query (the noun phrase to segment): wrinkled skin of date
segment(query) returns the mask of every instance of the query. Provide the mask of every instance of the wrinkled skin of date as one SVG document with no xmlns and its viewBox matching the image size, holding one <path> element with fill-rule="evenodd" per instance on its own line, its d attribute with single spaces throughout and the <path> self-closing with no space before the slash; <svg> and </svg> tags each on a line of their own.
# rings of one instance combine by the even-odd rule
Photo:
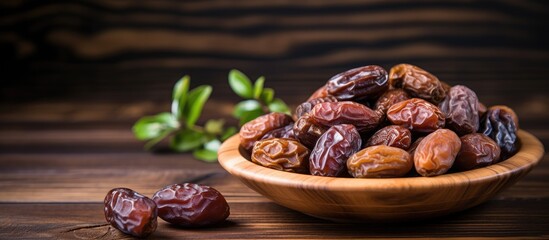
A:
<svg viewBox="0 0 549 240">
<path fill-rule="evenodd" d="M 207 186 L 190 183 L 176 184 L 167 186 L 153 194 L 152 200 L 157 204 L 158 210 L 158 216 L 164 220 L 172 224 L 185 227 L 199 227 L 211 225 L 224 221 L 230 215 L 230 208 L 224 197 L 215 189 Z"/>
<path fill-rule="evenodd" d="M 439 105 L 439 109 L 445 114 L 446 120 L 445 126 L 460 135 L 477 132 L 479 125 L 479 105 L 477 95 L 470 89 L 462 85 L 456 85 L 451 88 L 446 97 Z"/>
<path fill-rule="evenodd" d="M 265 139 L 274 138 L 295 138 L 293 130 L 294 124 L 292 123 L 283 127 L 270 131 L 264 135 L 261 139 L 261 140 Z"/>
<path fill-rule="evenodd" d="M 347 162 L 347 166 L 349 174 L 356 178 L 373 178 L 396 177 L 401 177 L 407 174 L 413 168 L 413 162 L 409 153 L 401 148 L 392 147 L 383 145 L 371 146 L 361 150 L 350 157 Z"/>
<path fill-rule="evenodd" d="M 310 152 L 308 148 L 303 145 L 296 140 L 292 139 L 274 138 L 261 140 L 255 143 L 251 156 L 252 162 L 270 168 L 283 171 L 301 173 L 308 173 L 308 161 Z"/>
<path fill-rule="evenodd" d="M 392 105 L 387 112 L 387 117 L 392 124 L 404 126 L 413 131 L 420 132 L 431 132 L 444 127 L 445 121 L 444 115 L 438 107 L 422 99 L 417 98 L 413 98 L 408 100 L 402 101 Z"/>
<path fill-rule="evenodd" d="M 256 141 L 261 139 L 265 134 L 271 131 L 285 126 L 293 122 L 292 118 L 288 115 L 281 113 L 275 112 L 274 112 L 260 116 L 253 120 L 247 123 L 242 126 L 239 133 L 241 142 L 240 141 L 240 145 L 249 152 L 251 151 Z"/>
<path fill-rule="evenodd" d="M 335 102 L 339 101 L 334 97 L 332 96 L 329 96 L 325 97 L 312 99 L 302 103 L 298 106 L 296 107 L 295 112 L 293 116 L 296 120 L 298 119 L 306 113 L 310 112 L 313 107 L 318 104 L 324 102 Z"/>
<path fill-rule="evenodd" d="M 334 96 L 340 100 L 365 99 L 375 99 L 388 89 L 388 75 L 385 69 L 379 66 L 373 65 L 369 65 L 342 72 L 332 77 L 326 84 L 328 94 Z"/>
<path fill-rule="evenodd" d="M 480 132 L 494 140 L 501 149 L 501 159 L 507 159 L 516 153 L 519 148 L 519 140 L 517 136 L 518 126 L 518 120 L 517 116 L 513 110 L 505 106 L 493 106 L 488 109 L 481 121 L 481 126 L 478 132 Z"/>
<path fill-rule="evenodd" d="M 377 100 L 375 105 L 374 110 L 382 115 L 385 115 L 387 111 L 393 104 L 406 100 L 410 99 L 410 97 L 408 93 L 401 89 L 393 89 L 386 92 L 381 96 Z"/>
<path fill-rule="evenodd" d="M 446 94 L 445 88 L 438 78 L 430 73 L 416 66 L 409 64 L 399 64 L 391 68 L 389 75 L 389 82 L 392 87 L 398 88 L 402 88 L 413 97 L 421 98 L 436 104 L 444 99 Z"/>
<path fill-rule="evenodd" d="M 315 146 L 317 141 L 320 137 L 327 129 L 326 127 L 316 124 L 311 116 L 307 112 L 297 120 L 294 125 L 293 130 L 295 138 L 304 145 L 311 149 Z"/>
<path fill-rule="evenodd" d="M 450 130 L 446 129 L 440 129 L 428 135 L 420 142 L 415 151 L 413 158 L 416 171 L 423 176 L 437 176 L 446 173 L 452 166 L 461 147 L 461 141 L 457 134 Z"/>
<path fill-rule="evenodd" d="M 412 139 L 412 135 L 410 131 L 406 128 L 398 125 L 391 125 L 383 128 L 379 130 L 370 137 L 366 144 L 366 146 L 384 145 L 394 147 L 400 148 L 406 151 L 410 147 Z"/>
<path fill-rule="evenodd" d="M 454 167 L 459 170 L 462 171 L 478 168 L 490 165 L 495 163 L 499 161 L 500 155 L 500 148 L 497 143 L 487 136 L 483 134 L 479 133 L 471 133 L 461 137 L 461 148 L 458 154 L 454 163 Z"/>
<path fill-rule="evenodd" d="M 157 226 L 157 207 L 154 201 L 130 189 L 124 188 L 115 188 L 108 192 L 104 200 L 104 211 L 106 220 L 114 227 L 122 232 L 133 236 L 142 238 L 148 236 L 156 230 Z"/>
<path fill-rule="evenodd" d="M 320 137 L 311 153 L 309 160 L 309 167 L 311 175 L 322 176 L 332 176 L 334 177 L 341 176 L 347 172 L 346 166 L 346 162 L 349 156 L 360 150 L 362 142 L 361 136 L 354 126 L 349 124 L 342 124 L 340 125 L 334 125 L 329 129 Z"/>
<path fill-rule="evenodd" d="M 343 124 L 350 124 L 354 125 L 360 133 L 371 131 L 376 128 L 380 122 L 380 115 L 371 109 L 361 104 L 349 101 L 343 101 L 341 102 L 326 102 L 317 104 L 311 111 L 310 114 L 315 122 L 320 125 L 329 127 L 334 125 Z"/>
<path fill-rule="evenodd" d="M 316 90 L 307 100 L 308 101 L 317 98 L 321 98 L 329 96 L 329 95 L 327 91 L 327 87 L 328 86 L 324 85 L 323 86 Z"/>
</svg>

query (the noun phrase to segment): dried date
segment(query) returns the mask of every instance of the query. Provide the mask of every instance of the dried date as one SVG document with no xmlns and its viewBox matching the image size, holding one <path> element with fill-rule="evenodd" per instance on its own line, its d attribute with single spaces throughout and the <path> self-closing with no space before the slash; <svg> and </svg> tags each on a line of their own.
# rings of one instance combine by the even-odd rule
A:
<svg viewBox="0 0 549 240">
<path fill-rule="evenodd" d="M 353 125 L 348 124 L 334 125 L 329 129 L 320 137 L 311 153 L 309 160 L 309 167 L 311 175 L 324 176 L 332 176 L 337 177 L 347 172 L 346 166 L 346 162 L 349 156 L 360 150 L 362 142 L 360 134 Z"/>
<path fill-rule="evenodd" d="M 350 157 L 347 162 L 347 166 L 349 174 L 356 178 L 372 178 L 395 177 L 401 177 L 407 174 L 413 168 L 413 162 L 409 153 L 401 148 L 392 147 L 383 145 L 371 146 L 361 150 Z"/>
<path fill-rule="evenodd" d="M 334 76 L 327 82 L 326 86 L 328 94 L 334 96 L 338 99 L 341 100 L 373 99 L 377 98 L 388 89 L 388 75 L 385 69 L 376 65 L 370 65 L 352 69 L 338 74 Z"/>
<path fill-rule="evenodd" d="M 398 88 L 402 88 L 406 91 L 413 97 L 421 98 L 436 104 L 443 100 L 446 94 L 444 87 L 437 77 L 426 71 L 416 66 L 409 64 L 399 64 L 391 68 L 389 75 L 389 84 L 393 87 Z"/>
<path fill-rule="evenodd" d="M 255 143 L 251 156 L 252 162 L 256 163 L 265 167 L 283 171 L 301 173 L 308 173 L 308 161 L 310 152 L 308 148 L 303 145 L 296 140 L 292 139 L 274 138 L 261 140 Z"/>
<path fill-rule="evenodd" d="M 242 126 L 239 133 L 240 137 L 240 145 L 248 151 L 251 151 L 256 141 L 261 139 L 265 134 L 271 131 L 285 126 L 293 122 L 292 118 L 288 115 L 282 113 L 274 112 L 260 116 L 253 120 L 247 123 Z"/>
<path fill-rule="evenodd" d="M 462 136 L 460 139 L 461 141 L 461 148 L 458 154 L 454 163 L 454 167 L 459 170 L 463 171 L 486 166 L 496 163 L 500 157 L 500 148 L 497 143 L 487 136 L 480 133 L 473 133 Z"/>
<path fill-rule="evenodd" d="M 294 125 L 293 130 L 295 138 L 300 142 L 306 146 L 311 149 L 315 146 L 317 141 L 320 137 L 327 129 L 326 127 L 316 124 L 311 116 L 307 113 L 298 119 Z"/>
<path fill-rule="evenodd" d="M 366 146 L 384 145 L 393 147 L 397 147 L 406 150 L 410 147 L 411 143 L 412 136 L 411 132 L 407 128 L 397 125 L 391 125 L 383 128 L 374 133 L 369 139 L 366 144 Z"/>
<path fill-rule="evenodd" d="M 264 135 L 263 136 L 261 139 L 261 140 L 265 139 L 274 138 L 295 138 L 294 132 L 293 130 L 294 124 L 292 123 L 283 127 L 270 131 Z"/>
<path fill-rule="evenodd" d="M 451 87 L 445 99 L 439 104 L 439 108 L 445 115 L 445 126 L 460 135 L 477 132 L 479 125 L 479 104 L 477 96 L 472 90 L 462 85 L 458 85 Z"/>
<path fill-rule="evenodd" d="M 124 188 L 115 188 L 108 192 L 104 200 L 104 211 L 106 220 L 114 227 L 124 233 L 137 237 L 146 237 L 155 231 L 157 227 L 157 207 L 154 201 L 130 189 Z"/>
<path fill-rule="evenodd" d="M 422 99 L 417 98 L 413 98 L 408 100 L 402 101 L 392 105 L 387 112 L 387 117 L 392 124 L 404 126 L 413 131 L 420 132 L 431 132 L 444 127 L 445 121 L 444 115 L 438 107 Z"/>
<path fill-rule="evenodd" d="M 385 115 L 390 107 L 391 106 L 396 103 L 406 100 L 410 99 L 410 97 L 408 93 L 401 89 L 393 89 L 386 92 L 378 98 L 375 105 L 374 110 L 380 114 L 381 115 Z"/>
<path fill-rule="evenodd" d="M 175 184 L 167 186 L 155 193 L 152 199 L 156 204 L 158 208 L 158 216 L 164 220 L 175 225 L 186 227 L 199 227 L 211 225 L 224 221 L 230 215 L 230 209 L 228 204 L 222 194 L 215 189 L 208 186 L 188 183 L 182 184 Z"/>
<path fill-rule="evenodd" d="M 459 137 L 453 131 L 446 129 L 440 129 L 428 135 L 420 142 L 415 151 L 413 158 L 416 171 L 423 176 L 437 176 L 446 173 L 452 166 L 461 147 L 461 142 Z"/>
<path fill-rule="evenodd" d="M 324 97 L 312 99 L 300 104 L 301 105 L 297 106 L 293 116 L 296 120 L 298 119 L 306 113 L 310 112 L 312 108 L 316 105 L 320 103 L 327 102 L 336 102 L 338 101 L 335 97 L 331 96 L 327 96 L 325 97 Z"/>
<path fill-rule="evenodd" d="M 515 154 L 519 148 L 519 140 L 517 136 L 518 126 L 518 120 L 517 116 L 513 110 L 505 106 L 492 106 L 488 110 L 481 121 L 481 126 L 479 131 L 492 139 L 497 143 L 501 150 L 501 158 L 506 159 Z"/>
<path fill-rule="evenodd" d="M 379 114 L 367 107 L 361 104 L 349 101 L 343 101 L 341 102 L 326 102 L 318 104 L 311 110 L 310 114 L 312 117 L 314 122 L 320 125 L 329 127 L 334 125 L 343 124 L 351 124 L 355 126 L 360 133 L 374 130 L 379 124 L 381 118 Z"/>
</svg>

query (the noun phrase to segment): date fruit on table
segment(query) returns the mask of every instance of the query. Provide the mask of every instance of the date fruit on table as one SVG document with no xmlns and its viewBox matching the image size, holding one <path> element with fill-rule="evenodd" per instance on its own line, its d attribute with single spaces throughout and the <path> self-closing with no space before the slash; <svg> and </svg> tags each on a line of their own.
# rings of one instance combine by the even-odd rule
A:
<svg viewBox="0 0 549 240">
<path fill-rule="evenodd" d="M 115 188 L 108 192 L 104 200 L 104 211 L 106 220 L 115 228 L 124 233 L 137 237 L 147 237 L 157 229 L 157 207 L 154 201 L 149 198 L 138 193 L 130 189 L 124 188 Z"/>
<path fill-rule="evenodd" d="M 152 199 L 158 207 L 158 216 L 169 223 L 179 226 L 186 227 L 200 227 L 212 225 L 222 222 L 229 216 L 230 212 L 229 206 L 225 199 L 220 192 L 213 188 L 208 186 L 188 183 L 182 184 L 175 184 L 167 186 L 155 193 Z"/>
</svg>

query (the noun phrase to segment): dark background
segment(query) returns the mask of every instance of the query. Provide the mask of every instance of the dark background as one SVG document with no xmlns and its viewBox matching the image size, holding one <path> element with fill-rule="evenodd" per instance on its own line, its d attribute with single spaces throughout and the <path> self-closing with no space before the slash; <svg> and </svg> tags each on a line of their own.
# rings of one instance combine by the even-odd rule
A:
<svg viewBox="0 0 549 240">
<path fill-rule="evenodd" d="M 362 65 L 377 64 L 389 69 L 393 65 L 404 62 L 415 64 L 429 71 L 450 84 L 464 84 L 475 90 L 486 105 L 503 104 L 513 107 L 520 115 L 527 128 L 547 122 L 549 106 L 547 81 L 549 57 L 548 28 L 549 5 L 544 1 L 422 1 L 412 3 L 405 1 L 215 1 L 121 1 L 100 0 L 96 1 L 0 1 L 0 41 L 2 77 L 1 105 L 5 120 L 15 111 L 27 111 L 32 119 L 31 110 L 20 110 L 31 103 L 50 110 L 52 114 L 66 114 L 65 103 L 69 102 L 79 111 L 118 103 L 125 111 L 108 112 L 107 118 L 130 122 L 145 114 L 168 110 L 172 85 L 184 74 L 191 74 L 193 86 L 210 83 L 215 88 L 208 107 L 220 102 L 225 108 L 216 115 L 228 116 L 230 106 L 240 99 L 228 89 L 227 74 L 231 68 L 240 69 L 254 79 L 262 75 L 267 76 L 266 86 L 276 88 L 276 94 L 294 107 L 332 76 L 342 71 Z"/>
</svg>

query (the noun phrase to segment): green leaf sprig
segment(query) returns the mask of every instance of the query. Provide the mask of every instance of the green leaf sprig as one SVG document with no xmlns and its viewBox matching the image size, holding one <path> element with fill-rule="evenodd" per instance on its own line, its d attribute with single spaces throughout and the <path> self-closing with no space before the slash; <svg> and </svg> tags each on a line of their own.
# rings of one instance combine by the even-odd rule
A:
<svg viewBox="0 0 549 240">
<path fill-rule="evenodd" d="M 249 78 L 239 70 L 233 69 L 229 73 L 228 78 L 229 84 L 232 90 L 239 96 L 245 99 L 236 105 L 233 111 L 233 116 L 239 120 L 239 124 L 242 125 L 249 121 L 253 120 L 257 117 L 270 112 L 280 112 L 290 114 L 290 111 L 286 103 L 280 99 L 274 97 L 275 93 L 273 88 L 264 88 L 265 77 L 261 76 L 255 81 L 253 85 Z"/>
<path fill-rule="evenodd" d="M 170 137 L 170 148 L 175 151 L 182 152 L 192 151 L 195 158 L 209 162 L 213 162 L 217 160 L 217 151 L 222 141 L 236 133 L 237 129 L 234 127 L 225 128 L 225 121 L 222 119 L 211 119 L 206 122 L 204 126 L 200 126 L 196 125 L 204 106 L 212 92 L 212 87 L 208 85 L 202 85 L 190 90 L 190 77 L 186 75 L 175 84 L 172 97 L 171 112 L 163 112 L 156 115 L 143 117 L 136 122 L 133 127 L 133 132 L 137 139 L 147 141 L 145 145 L 145 149 L 149 150 L 164 139 Z"/>
</svg>

